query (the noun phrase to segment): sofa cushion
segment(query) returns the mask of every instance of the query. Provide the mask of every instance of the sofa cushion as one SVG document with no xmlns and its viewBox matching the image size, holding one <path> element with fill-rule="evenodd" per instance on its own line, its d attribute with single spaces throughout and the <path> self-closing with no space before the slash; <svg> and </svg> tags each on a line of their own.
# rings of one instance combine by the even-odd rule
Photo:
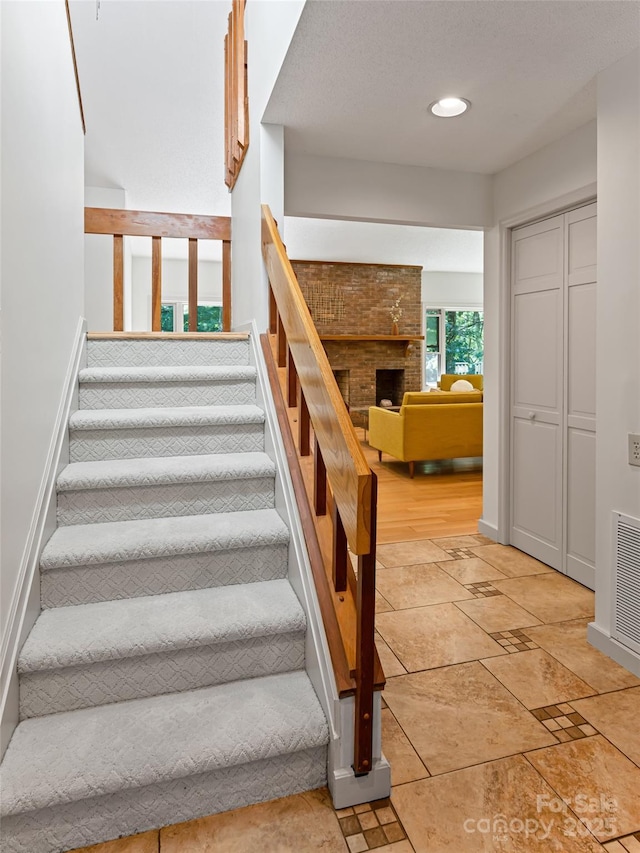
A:
<svg viewBox="0 0 640 853">
<path fill-rule="evenodd" d="M 482 402 L 482 392 L 477 390 L 465 393 L 449 392 L 432 393 L 434 392 L 405 392 L 402 403 L 403 406 L 412 405 L 435 404 L 467 403 L 478 402 Z"/>
<path fill-rule="evenodd" d="M 479 390 L 483 390 L 483 374 L 469 374 L 462 376 L 454 374 L 442 374 L 440 378 L 440 388 L 444 391 L 449 391 L 454 382 L 463 379 L 470 382 L 473 386 Z"/>
<path fill-rule="evenodd" d="M 474 386 L 468 380 L 460 379 L 452 384 L 451 388 L 451 392 L 468 392 L 474 390 Z"/>
</svg>

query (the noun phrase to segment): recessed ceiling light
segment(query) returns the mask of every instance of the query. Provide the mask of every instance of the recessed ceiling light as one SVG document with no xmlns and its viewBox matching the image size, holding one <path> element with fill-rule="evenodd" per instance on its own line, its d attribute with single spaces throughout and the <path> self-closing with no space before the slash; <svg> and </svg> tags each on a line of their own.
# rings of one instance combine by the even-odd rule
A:
<svg viewBox="0 0 640 853">
<path fill-rule="evenodd" d="M 434 115 L 438 117 L 455 117 L 461 115 L 470 108 L 471 104 L 468 100 L 456 97 L 446 97 L 430 104 L 429 111 Z"/>
</svg>

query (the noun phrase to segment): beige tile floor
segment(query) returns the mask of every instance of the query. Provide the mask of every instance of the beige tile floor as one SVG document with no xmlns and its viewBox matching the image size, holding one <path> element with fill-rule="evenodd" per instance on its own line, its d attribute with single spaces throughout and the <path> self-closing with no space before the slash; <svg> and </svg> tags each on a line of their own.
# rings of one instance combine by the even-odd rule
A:
<svg viewBox="0 0 640 853">
<path fill-rule="evenodd" d="M 294 853 L 320 850 L 326 853 L 358 853 L 374 848 L 381 853 L 531 853 L 593 853 L 640 853 L 640 681 L 586 642 L 586 625 L 593 616 L 593 593 L 520 552 L 473 535 L 390 544 L 379 547 L 377 614 L 377 644 L 387 677 L 382 716 L 383 748 L 392 765 L 392 799 L 335 813 L 326 790 L 310 792 L 88 848 L 84 853 Z"/>
</svg>

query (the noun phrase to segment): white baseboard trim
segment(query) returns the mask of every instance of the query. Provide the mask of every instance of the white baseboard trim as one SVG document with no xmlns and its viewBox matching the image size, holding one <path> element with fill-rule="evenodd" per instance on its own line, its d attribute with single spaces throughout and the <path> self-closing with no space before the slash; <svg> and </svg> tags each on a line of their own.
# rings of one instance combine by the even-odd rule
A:
<svg viewBox="0 0 640 853">
<path fill-rule="evenodd" d="M 587 639 L 592 645 L 635 675 L 640 677 L 640 655 L 617 641 L 604 631 L 595 623 L 589 623 L 587 631 Z"/>
<path fill-rule="evenodd" d="M 38 565 L 42 548 L 55 528 L 56 522 L 56 497 L 55 484 L 60 466 L 68 460 L 68 448 L 67 425 L 70 413 L 77 404 L 77 375 L 85 355 L 86 321 L 80 317 L 63 386 L 63 392 L 57 412 L 44 470 L 23 554 L 15 590 L 3 636 L 0 652 L 0 759 L 18 722 L 19 708 L 18 681 L 16 668 L 19 651 L 40 610 Z"/>
<path fill-rule="evenodd" d="M 356 777 L 352 769 L 339 768 L 330 770 L 328 776 L 328 786 L 332 795 L 334 807 L 340 809 L 389 797 L 391 788 L 391 768 L 383 754 L 374 764 L 372 771 L 365 776 Z"/>
<path fill-rule="evenodd" d="M 500 541 L 499 540 L 498 532 L 498 528 L 496 525 L 490 524 L 482 519 L 478 519 L 478 532 L 486 537 L 491 539 L 496 542 Z"/>
</svg>

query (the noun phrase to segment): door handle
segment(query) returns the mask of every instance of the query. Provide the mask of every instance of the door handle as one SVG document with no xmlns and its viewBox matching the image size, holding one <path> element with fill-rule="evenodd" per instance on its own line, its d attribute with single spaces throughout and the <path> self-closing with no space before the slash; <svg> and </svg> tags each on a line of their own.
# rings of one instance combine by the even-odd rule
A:
<svg viewBox="0 0 640 853">
<path fill-rule="evenodd" d="M 536 415 L 537 414 L 533 411 L 530 411 L 527 416 L 529 420 L 533 421 L 535 419 Z"/>
</svg>

